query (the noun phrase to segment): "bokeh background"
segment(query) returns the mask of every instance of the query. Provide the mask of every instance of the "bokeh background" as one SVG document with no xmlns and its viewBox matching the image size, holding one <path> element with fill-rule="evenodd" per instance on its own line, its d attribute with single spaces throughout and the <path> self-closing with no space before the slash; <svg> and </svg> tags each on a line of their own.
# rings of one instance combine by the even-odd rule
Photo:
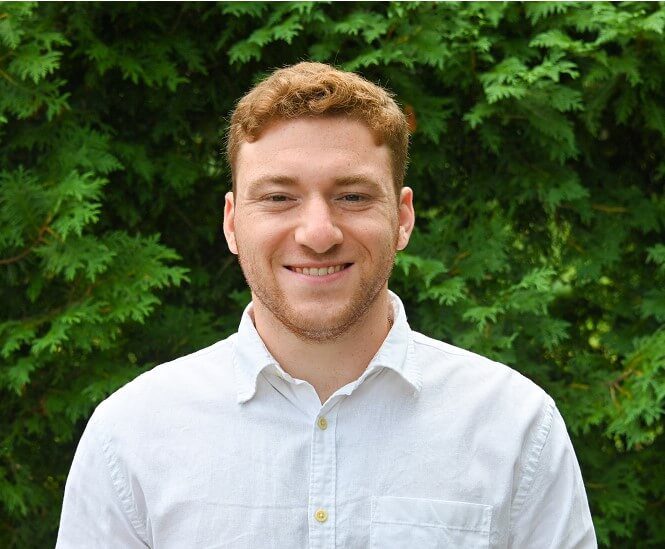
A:
<svg viewBox="0 0 665 549">
<path fill-rule="evenodd" d="M 271 69 L 302 60 L 321 60 L 357 72 L 392 89 L 411 122 L 412 146 L 408 183 L 415 191 L 419 224 L 408 249 L 399 255 L 391 285 L 404 299 L 412 328 L 505 362 L 540 384 L 554 397 L 567 422 L 581 464 L 600 544 L 613 547 L 662 547 L 665 543 L 665 484 L 663 420 L 665 387 L 665 7 L 660 3 L 313 3 L 0 3 L 0 547 L 47 547 L 55 541 L 64 482 L 79 437 L 93 408 L 110 393 L 148 368 L 209 344 L 234 332 L 249 295 L 234 257 L 227 251 L 221 231 L 223 196 L 231 184 L 222 149 L 228 116 L 236 100 Z"/>
</svg>

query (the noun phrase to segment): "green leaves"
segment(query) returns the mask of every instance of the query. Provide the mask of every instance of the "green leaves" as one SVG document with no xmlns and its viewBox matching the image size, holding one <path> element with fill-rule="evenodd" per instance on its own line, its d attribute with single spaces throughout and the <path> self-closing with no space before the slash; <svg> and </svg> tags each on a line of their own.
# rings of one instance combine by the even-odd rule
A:
<svg viewBox="0 0 665 549">
<path fill-rule="evenodd" d="M 333 32 L 344 35 L 357 36 L 360 32 L 366 42 L 370 43 L 382 36 L 387 32 L 390 26 L 389 20 L 381 14 L 364 10 L 352 11 L 345 19 L 334 24 L 333 28 Z"/>
<path fill-rule="evenodd" d="M 228 52 L 231 63 L 245 63 L 253 59 L 260 59 L 263 48 L 276 41 L 283 41 L 288 45 L 304 29 L 306 24 L 311 20 L 311 10 L 297 10 L 298 3 L 285 2 L 275 8 L 264 25 L 256 30 L 246 39 L 235 44 Z M 250 10 L 250 14 L 255 14 L 254 10 Z M 230 11 L 237 10 L 233 6 Z"/>
<path fill-rule="evenodd" d="M 113 68 L 119 68 L 118 78 L 172 89 L 186 80 L 176 63 L 184 56 L 187 69 L 203 69 L 199 46 L 184 42 L 172 50 L 156 43 L 151 51 L 134 52 L 130 47 L 115 50 L 96 39 L 71 12 L 20 3 L 0 6 L 0 123 L 2 127 L 0 151 L 0 355 L 0 414 L 5 420 L 0 431 L 0 515 L 5 525 L 31 514 L 50 518 L 38 532 L 0 527 L 0 546 L 52 545 L 62 484 L 72 449 L 67 446 L 79 424 L 103 398 L 152 363 L 146 358 L 127 362 L 124 335 L 149 317 L 161 301 L 156 292 L 186 282 L 188 269 L 175 265 L 181 256 L 161 242 L 154 228 L 147 227 L 146 235 L 130 234 L 122 224 L 115 229 L 107 202 L 108 188 L 122 186 L 125 167 L 118 158 L 127 159 L 129 178 L 139 171 L 141 158 L 130 145 L 115 151 L 115 130 L 103 119 L 110 102 L 96 99 L 106 91 L 96 78 Z M 184 180 L 194 178 L 202 171 L 193 169 L 191 155 L 164 155 L 169 162 L 149 162 L 167 171 L 174 187 L 191 188 Z M 87 60 L 104 53 L 112 54 L 86 75 L 71 61 L 87 47 Z M 71 44 L 59 30 L 71 23 Z M 144 180 L 153 181 L 154 169 L 142 169 Z"/>
<path fill-rule="evenodd" d="M 36 84 L 48 75 L 52 74 L 58 67 L 60 58 L 62 53 L 58 51 L 49 51 L 44 54 L 36 44 L 32 44 L 22 49 L 10 62 L 8 68 L 11 72 L 17 75 L 23 80 L 31 79 Z"/>
<path fill-rule="evenodd" d="M 526 83 L 524 78 L 527 73 L 527 67 L 518 59 L 513 57 L 504 60 L 489 71 L 480 76 L 480 81 L 482 82 L 487 100 L 489 104 L 508 98 L 523 98 L 527 93 Z"/>
<path fill-rule="evenodd" d="M 590 194 L 589 190 L 583 186 L 579 180 L 579 176 L 576 172 L 558 170 L 552 174 L 545 174 L 542 182 L 539 186 L 539 192 L 543 204 L 546 210 L 553 212 L 558 207 L 565 202 L 571 202 L 588 198 Z"/>
<path fill-rule="evenodd" d="M 46 216 L 48 211 L 48 198 L 44 196 L 36 178 L 22 168 L 12 172 L 0 171 L 0 228 L 0 248 L 3 256 L 10 250 L 24 246 L 27 242 L 35 237 L 35 229 L 43 220 Z"/>
<path fill-rule="evenodd" d="M 626 357 L 625 368 L 612 384 L 615 409 L 608 427 L 608 433 L 625 439 L 627 449 L 653 444 L 657 437 L 663 435 L 664 430 L 661 418 L 665 413 L 665 329 L 661 329 L 654 334 L 634 340 L 634 351 Z"/>
<path fill-rule="evenodd" d="M 0 19 L 0 41 L 8 48 L 15 49 L 19 46 L 21 39 L 26 33 L 24 26 L 29 25 L 29 18 L 36 7 L 36 2 L 22 2 L 20 3 L 4 3 L 2 6 L 2 13 Z"/>
<path fill-rule="evenodd" d="M 411 255 L 407 253 L 399 253 L 396 258 L 396 266 L 402 270 L 406 276 L 410 275 L 413 269 L 417 269 L 418 273 L 418 278 L 423 281 L 426 287 L 430 287 L 433 279 L 447 270 L 442 262 L 434 259 L 426 259 L 419 256 Z"/>
<path fill-rule="evenodd" d="M 93 178 L 91 173 L 80 174 L 72 172 L 61 181 L 55 185 L 51 191 L 53 206 L 49 215 L 52 219 L 51 228 L 62 240 L 66 240 L 70 233 L 81 237 L 84 228 L 89 224 L 97 221 L 99 217 L 101 206 L 99 202 L 101 195 L 101 190 L 106 181 L 99 178 Z"/>
<path fill-rule="evenodd" d="M 665 244 L 658 244 L 647 249 L 648 255 L 647 260 L 658 265 L 661 273 L 665 274 Z"/>
<path fill-rule="evenodd" d="M 526 15 L 530 21 L 534 24 L 554 14 L 564 13 L 576 3 L 546 2 L 539 2 L 537 3 L 525 3 L 525 9 Z"/>
<path fill-rule="evenodd" d="M 70 237 L 66 242 L 62 242 L 55 238 L 40 246 L 36 249 L 36 253 L 44 260 L 44 265 L 47 276 L 55 276 L 62 275 L 66 281 L 71 282 L 81 272 L 90 282 L 94 282 L 98 274 L 103 273 L 108 267 L 114 255 L 113 251 L 103 242 L 92 236 L 87 236 Z"/>
<path fill-rule="evenodd" d="M 69 247 L 77 246 L 82 253 L 86 246 L 82 232 L 86 226 L 99 220 L 101 189 L 105 181 L 99 178 L 93 178 L 91 173 L 83 174 L 72 172 L 55 184 L 40 184 L 36 176 L 20 168 L 14 172 L 0 172 L 0 220 L 2 227 L 0 242 L 0 251 L 5 245 L 10 249 L 28 245 L 25 251 L 38 251 L 49 259 L 48 251 L 55 247 L 66 248 L 65 242 L 71 234 L 80 237 L 78 241 L 70 240 Z M 63 259 L 72 273 L 77 269 L 70 264 L 70 259 Z M 95 254 L 95 250 L 88 250 L 91 255 Z M 54 268 L 52 272 L 57 272 L 61 269 Z M 11 262 L 8 258 L 4 262 Z"/>
<path fill-rule="evenodd" d="M 0 9 L 0 127 L 8 122 L 7 113 L 11 113 L 21 118 L 27 118 L 45 106 L 50 118 L 66 107 L 66 96 L 61 95 L 58 89 L 63 82 L 58 80 L 44 81 L 59 69 L 62 53 L 54 47 L 69 45 L 67 39 L 59 32 L 45 29 L 34 17 L 35 3 L 24 2 L 22 3 L 4 3 Z"/>
</svg>

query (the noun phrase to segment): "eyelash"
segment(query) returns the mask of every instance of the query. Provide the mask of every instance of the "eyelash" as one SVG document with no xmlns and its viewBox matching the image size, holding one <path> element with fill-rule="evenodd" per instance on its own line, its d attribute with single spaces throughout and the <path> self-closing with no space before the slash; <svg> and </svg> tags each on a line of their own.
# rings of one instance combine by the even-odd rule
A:
<svg viewBox="0 0 665 549">
<path fill-rule="evenodd" d="M 344 195 L 343 195 L 336 200 L 338 200 L 350 203 L 360 203 L 366 201 L 367 197 L 359 193 L 349 193 Z M 283 203 L 293 199 L 286 195 L 278 194 L 273 195 L 269 195 L 265 197 L 265 201 L 272 203 Z"/>
<path fill-rule="evenodd" d="M 365 201 L 366 197 L 360 194 L 356 193 L 348 193 L 350 194 L 343 195 L 341 198 L 346 201 L 355 203 Z M 352 197 L 357 198 L 353 200 L 345 200 L 349 198 Z"/>
</svg>

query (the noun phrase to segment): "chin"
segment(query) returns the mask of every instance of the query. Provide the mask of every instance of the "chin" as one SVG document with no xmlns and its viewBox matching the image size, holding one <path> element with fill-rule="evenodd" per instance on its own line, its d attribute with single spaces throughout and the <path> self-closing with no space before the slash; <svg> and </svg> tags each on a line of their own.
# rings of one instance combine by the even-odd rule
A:
<svg viewBox="0 0 665 549">
<path fill-rule="evenodd" d="M 348 332 L 351 326 L 345 325 L 311 326 L 296 326 L 292 325 L 288 327 L 293 334 L 303 341 L 320 343 L 334 341 L 340 338 Z"/>
<path fill-rule="evenodd" d="M 358 319 L 348 315 L 340 314 L 329 314 L 322 318 L 323 307 L 319 306 L 313 310 L 305 312 L 303 311 L 294 312 L 295 314 L 284 315 L 278 318 L 287 328 L 299 338 L 304 340 L 317 342 L 332 341 L 339 338 L 348 332 L 351 327 L 357 323 Z"/>
<path fill-rule="evenodd" d="M 292 332 L 299 340 L 310 343 L 322 343 L 335 341 L 341 338 L 348 330 L 341 331 L 339 330 L 324 330 L 320 331 L 306 330 L 302 330 L 291 329 Z"/>
</svg>

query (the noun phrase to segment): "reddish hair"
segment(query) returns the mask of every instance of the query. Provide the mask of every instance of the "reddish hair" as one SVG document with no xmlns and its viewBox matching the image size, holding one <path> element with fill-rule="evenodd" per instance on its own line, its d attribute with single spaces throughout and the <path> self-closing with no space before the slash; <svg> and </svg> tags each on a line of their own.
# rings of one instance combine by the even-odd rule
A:
<svg viewBox="0 0 665 549">
<path fill-rule="evenodd" d="M 254 142 L 271 121 L 282 119 L 293 119 L 311 116 L 343 115 L 359 120 L 368 126 L 379 143 L 387 145 L 390 150 L 394 189 L 398 195 L 403 184 L 408 160 L 409 131 L 406 117 L 387 90 L 352 72 L 344 72 L 326 64 L 309 62 L 301 63 L 275 71 L 241 98 L 232 114 L 227 143 L 227 157 L 232 170 L 233 188 L 235 192 L 235 179 L 234 168 L 240 146 L 244 142 Z"/>
</svg>

